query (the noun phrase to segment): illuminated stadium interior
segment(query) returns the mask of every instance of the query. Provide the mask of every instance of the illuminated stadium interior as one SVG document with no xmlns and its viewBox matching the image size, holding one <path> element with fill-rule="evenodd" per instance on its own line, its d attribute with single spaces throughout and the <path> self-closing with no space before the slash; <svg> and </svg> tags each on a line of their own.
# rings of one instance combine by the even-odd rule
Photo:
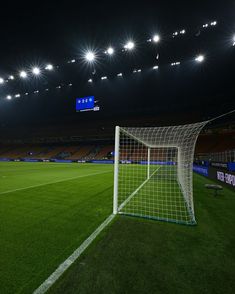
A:
<svg viewBox="0 0 235 294">
<path fill-rule="evenodd" d="M 156 2 L 142 1 L 114 2 L 98 1 L 71 3 L 64 1 L 56 3 L 6 3 L 6 8 L 0 10 L 1 38 L 0 59 L 0 293 L 35 293 L 72 293 L 96 294 L 101 293 L 234 293 L 235 253 L 234 249 L 235 199 L 235 34 L 234 1 L 218 2 L 207 0 L 202 2 L 161 0 Z"/>
</svg>

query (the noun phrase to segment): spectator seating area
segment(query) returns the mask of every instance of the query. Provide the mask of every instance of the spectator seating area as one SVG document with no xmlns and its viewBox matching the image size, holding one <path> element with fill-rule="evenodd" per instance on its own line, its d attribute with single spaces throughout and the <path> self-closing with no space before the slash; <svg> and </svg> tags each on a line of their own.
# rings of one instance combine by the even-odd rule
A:
<svg viewBox="0 0 235 294">
<path fill-rule="evenodd" d="M 114 147 L 113 145 L 98 146 L 94 145 L 90 145 L 62 146 L 41 146 L 27 145 L 1 146 L 0 144 L 0 158 L 21 159 L 21 158 L 36 159 L 58 159 L 81 160 L 90 160 L 95 159 L 99 160 L 108 158 L 108 155 L 113 151 Z"/>
</svg>

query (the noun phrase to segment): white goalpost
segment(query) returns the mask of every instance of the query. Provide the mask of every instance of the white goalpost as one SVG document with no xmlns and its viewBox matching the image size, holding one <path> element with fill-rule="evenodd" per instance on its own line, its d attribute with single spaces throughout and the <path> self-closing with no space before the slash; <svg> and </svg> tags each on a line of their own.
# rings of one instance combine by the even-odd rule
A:
<svg viewBox="0 0 235 294">
<path fill-rule="evenodd" d="M 115 134 L 115 153 L 114 176 L 114 186 L 113 209 L 113 214 L 124 214 L 173 222 L 188 224 L 196 224 L 195 217 L 193 199 L 192 174 L 194 151 L 197 138 L 201 130 L 207 122 L 177 126 L 161 127 L 132 128 L 124 127 L 116 127 Z"/>
</svg>

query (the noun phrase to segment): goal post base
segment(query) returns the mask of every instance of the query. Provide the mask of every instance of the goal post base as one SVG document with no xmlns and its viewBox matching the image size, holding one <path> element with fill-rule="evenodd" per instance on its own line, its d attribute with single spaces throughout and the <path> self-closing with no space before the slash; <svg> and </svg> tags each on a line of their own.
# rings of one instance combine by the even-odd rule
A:
<svg viewBox="0 0 235 294">
<path fill-rule="evenodd" d="M 151 220 L 156 221 L 167 222 L 177 224 L 189 226 L 196 226 L 197 224 L 197 222 L 195 221 L 179 221 L 172 219 L 157 217 L 150 216 L 146 216 L 138 214 L 134 214 L 121 212 L 118 212 L 118 215 L 126 216 L 135 218 L 139 218 Z"/>
</svg>

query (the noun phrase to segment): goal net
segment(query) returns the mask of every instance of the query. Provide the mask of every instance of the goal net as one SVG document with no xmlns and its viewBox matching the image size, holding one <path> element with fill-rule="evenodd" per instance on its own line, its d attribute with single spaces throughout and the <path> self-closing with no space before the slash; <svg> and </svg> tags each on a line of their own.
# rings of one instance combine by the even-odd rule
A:
<svg viewBox="0 0 235 294">
<path fill-rule="evenodd" d="M 179 126 L 138 128 L 116 127 L 115 144 L 115 164 L 113 214 L 124 214 L 174 222 L 188 224 L 194 224 L 195 220 L 193 200 L 192 173 L 195 144 L 198 136 L 201 130 L 207 122 Z"/>
</svg>

